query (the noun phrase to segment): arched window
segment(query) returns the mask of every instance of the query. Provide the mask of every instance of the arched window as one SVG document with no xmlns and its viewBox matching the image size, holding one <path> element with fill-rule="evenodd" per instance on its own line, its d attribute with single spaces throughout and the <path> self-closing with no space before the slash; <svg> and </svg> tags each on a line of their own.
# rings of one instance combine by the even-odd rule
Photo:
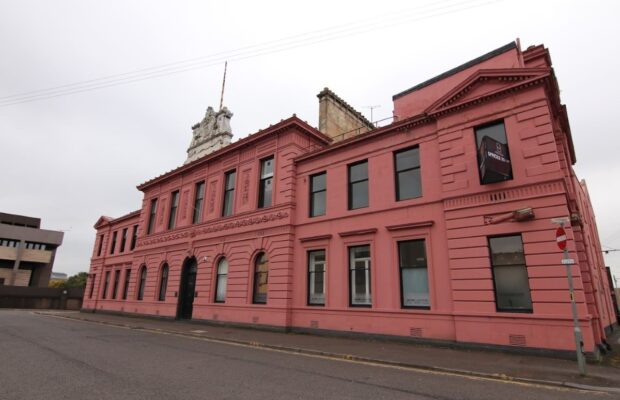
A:
<svg viewBox="0 0 620 400">
<path fill-rule="evenodd" d="M 144 291 L 146 280 L 147 274 L 147 270 L 146 266 L 142 266 L 141 272 L 140 273 L 139 284 L 138 289 L 137 300 L 143 300 L 144 295 Z"/>
<path fill-rule="evenodd" d="M 169 269 L 168 264 L 164 264 L 162 268 L 162 269 L 159 288 L 159 298 L 158 296 L 159 301 L 164 301 L 165 299 L 168 280 L 168 275 Z"/>
<path fill-rule="evenodd" d="M 228 264 L 227 259 L 223 258 L 219 261 L 217 269 L 216 286 L 215 302 L 225 302 L 226 296 L 227 284 Z"/>
<path fill-rule="evenodd" d="M 255 264 L 254 277 L 253 303 L 258 304 L 264 304 L 267 302 L 268 282 L 268 268 L 269 266 L 267 257 L 265 253 L 260 253 L 256 258 Z"/>
</svg>

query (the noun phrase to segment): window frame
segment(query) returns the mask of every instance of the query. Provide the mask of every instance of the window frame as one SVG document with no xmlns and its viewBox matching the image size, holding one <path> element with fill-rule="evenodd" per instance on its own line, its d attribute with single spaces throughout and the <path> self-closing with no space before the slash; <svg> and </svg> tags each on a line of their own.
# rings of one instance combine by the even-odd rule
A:
<svg viewBox="0 0 620 400">
<path fill-rule="evenodd" d="M 266 252 L 260 251 L 254 258 L 253 285 L 252 304 L 267 304 L 269 288 L 268 282 L 269 268 L 269 259 Z M 260 283 L 260 277 L 263 273 L 265 276 L 265 281 L 264 283 L 267 287 L 263 300 L 258 297 L 260 295 L 258 290 Z M 266 272 L 261 272 L 258 270 L 259 262 L 263 257 L 265 257 L 265 262 L 267 265 Z"/>
<path fill-rule="evenodd" d="M 225 303 L 227 295 L 227 284 L 228 284 L 227 280 L 229 268 L 230 266 L 226 257 L 220 257 L 217 262 L 215 270 L 215 279 L 214 302 L 217 303 Z M 218 299 L 218 293 L 221 285 L 220 278 L 224 276 L 225 277 L 224 288 L 224 299 Z M 226 273 L 220 273 L 220 267 L 224 261 L 227 265 L 226 269 Z"/>
<path fill-rule="evenodd" d="M 122 300 L 126 300 L 128 297 L 129 282 L 131 274 L 131 270 L 132 269 L 129 268 L 125 269 L 124 281 L 124 285 L 122 297 Z"/>
<path fill-rule="evenodd" d="M 125 249 L 126 241 L 127 239 L 128 227 L 124 227 L 121 233 L 121 244 L 120 246 L 119 253 L 123 253 Z"/>
<path fill-rule="evenodd" d="M 431 287 L 430 283 L 429 260 L 427 249 L 427 242 L 426 238 L 416 238 L 414 239 L 409 239 L 399 240 L 396 242 L 397 250 L 398 267 L 400 288 L 400 298 L 401 308 L 406 309 L 431 310 L 431 299 Z M 422 268 L 426 269 L 427 275 L 428 298 L 429 304 L 428 306 L 423 306 L 405 305 L 404 298 L 404 288 L 403 269 L 420 269 Z M 417 266 L 411 266 L 403 267 L 401 264 L 401 256 L 400 251 L 401 247 L 401 243 L 406 243 L 409 242 L 423 242 L 425 263 L 425 267 Z"/>
<path fill-rule="evenodd" d="M 348 196 L 348 210 L 355 210 L 364 208 L 368 208 L 370 204 L 370 198 L 369 175 L 369 159 L 364 159 L 347 165 L 347 174 Z M 362 182 L 367 182 L 367 191 L 366 193 L 367 201 L 366 205 L 360 206 L 353 208 L 353 188 L 354 184 L 358 184 Z M 352 168 L 362 164 L 366 164 L 366 179 L 356 180 L 358 181 L 352 181 L 351 172 Z"/>
<path fill-rule="evenodd" d="M 164 263 L 161 268 L 161 270 L 158 289 L 158 301 L 165 301 L 168 282 L 169 272 L 169 265 L 166 263 Z"/>
<path fill-rule="evenodd" d="M 136 289 L 136 298 L 139 302 L 144 300 L 144 293 L 146 284 L 147 274 L 147 269 L 146 265 L 143 265 L 140 270 L 139 272 L 138 281 L 138 285 Z"/>
<path fill-rule="evenodd" d="M 507 134 L 505 119 L 503 118 L 492 121 L 487 122 L 473 127 L 474 135 L 474 140 L 476 155 L 477 167 L 477 171 L 480 185 L 484 186 L 514 180 L 514 177 L 512 161 L 510 154 L 510 147 L 508 143 L 508 132 Z M 499 124 L 503 125 L 504 136 L 506 143 L 506 152 L 507 158 L 510 163 L 510 177 L 506 179 L 490 182 L 484 183 L 482 175 L 480 169 L 481 160 L 480 159 L 480 146 L 478 143 L 478 130 L 490 127 Z"/>
<path fill-rule="evenodd" d="M 224 188 L 223 194 L 222 209 L 221 216 L 224 217 L 230 216 L 234 214 L 234 201 L 236 185 L 236 169 L 227 171 L 224 175 L 223 189 Z M 228 194 L 231 193 L 230 200 L 230 211 L 228 214 L 226 211 L 228 203 L 227 204 L 227 199 L 229 199 Z M 233 176 L 234 180 L 232 184 L 232 188 L 228 188 L 229 180 L 229 176 Z"/>
<path fill-rule="evenodd" d="M 177 213 L 180 200 L 180 190 L 176 190 L 171 193 L 170 202 L 170 207 L 168 217 L 168 222 L 167 229 L 170 230 L 174 229 L 176 225 Z"/>
<path fill-rule="evenodd" d="M 204 200 L 206 192 L 206 183 L 204 180 L 199 182 L 195 183 L 194 190 L 194 204 L 192 218 L 192 224 L 197 224 L 202 222 L 202 209 L 204 205 Z"/>
<path fill-rule="evenodd" d="M 327 209 L 327 171 L 322 171 L 309 176 L 309 218 L 317 217 L 326 215 Z M 324 212 L 321 214 L 314 214 L 314 209 L 315 201 L 314 196 L 319 193 L 325 193 L 325 203 Z M 314 184 L 313 180 L 321 175 L 325 175 L 325 188 L 321 190 L 314 190 Z"/>
<path fill-rule="evenodd" d="M 326 287 L 327 265 L 327 252 L 325 248 L 318 248 L 314 249 L 306 250 L 307 264 L 307 305 L 315 307 L 324 307 L 326 303 Z M 312 278 L 313 274 L 316 274 L 316 265 L 314 271 L 311 271 L 311 253 L 317 253 L 322 251 L 324 259 L 322 263 L 323 265 L 323 271 L 321 272 L 323 276 L 322 280 L 323 284 L 322 292 L 323 296 L 322 302 L 314 302 L 311 300 L 312 296 L 311 288 L 312 284 Z"/>
<path fill-rule="evenodd" d="M 110 255 L 112 255 L 114 254 L 117 240 L 117 237 L 118 231 L 114 231 L 112 235 L 112 240 L 111 244 Z"/>
<path fill-rule="evenodd" d="M 91 281 L 91 285 L 89 293 L 89 299 L 92 299 L 93 297 L 95 285 L 96 277 L 97 276 L 96 274 L 92 274 Z"/>
<path fill-rule="evenodd" d="M 395 185 L 395 197 L 396 201 L 403 201 L 415 199 L 419 198 L 423 196 L 422 183 L 421 167 L 420 152 L 420 145 L 415 145 L 409 147 L 397 150 L 393 152 L 394 173 Z M 399 174 L 415 170 L 419 170 L 419 182 L 420 194 L 419 196 L 403 198 L 400 197 L 400 185 Z M 401 170 L 398 170 L 397 155 L 417 149 L 418 155 L 418 163 L 417 167 L 413 167 Z"/>
<path fill-rule="evenodd" d="M 130 246 L 130 251 L 132 251 L 135 249 L 137 242 L 138 226 L 137 224 L 133 226 L 132 232 L 132 236 Z"/>
<path fill-rule="evenodd" d="M 273 193 L 275 170 L 275 158 L 273 154 L 260 160 L 259 167 L 259 183 L 258 204 L 257 208 L 261 209 L 264 208 L 271 207 L 273 204 Z M 266 183 L 271 179 L 271 188 L 270 201 L 268 205 L 265 201 Z M 263 176 L 263 168 L 268 161 L 272 161 L 272 169 L 270 174 Z"/>
<path fill-rule="evenodd" d="M 347 271 L 348 275 L 349 291 L 349 307 L 372 308 L 373 299 L 372 298 L 372 247 L 370 242 L 366 243 L 363 243 L 347 246 L 348 267 Z M 353 271 L 352 264 L 353 259 L 351 256 L 353 248 L 358 248 L 362 247 L 367 247 L 370 254 L 369 257 L 360 258 L 354 260 L 366 260 L 368 263 L 368 267 L 369 268 L 365 269 L 367 278 L 366 286 L 369 288 L 367 292 L 371 301 L 368 304 L 364 303 L 353 303 L 353 289 L 355 283 L 351 272 Z"/>
<path fill-rule="evenodd" d="M 150 206 L 149 217 L 147 225 L 147 235 L 153 234 L 156 223 L 156 215 L 158 202 L 158 198 L 153 198 L 152 200 L 151 198 Z"/>
<path fill-rule="evenodd" d="M 100 238 L 98 246 L 97 257 L 100 257 L 102 253 L 103 247 L 104 238 L 104 234 L 100 234 L 99 237 Z"/>
<path fill-rule="evenodd" d="M 106 271 L 105 274 L 104 280 L 104 284 L 102 296 L 102 299 L 107 299 L 107 293 L 109 285 L 110 276 L 110 272 L 112 271 Z"/>
<path fill-rule="evenodd" d="M 114 271 L 114 279 L 112 291 L 112 299 L 117 299 L 118 283 L 119 285 L 120 277 L 120 271 L 121 270 L 117 269 L 115 270 Z"/>
</svg>

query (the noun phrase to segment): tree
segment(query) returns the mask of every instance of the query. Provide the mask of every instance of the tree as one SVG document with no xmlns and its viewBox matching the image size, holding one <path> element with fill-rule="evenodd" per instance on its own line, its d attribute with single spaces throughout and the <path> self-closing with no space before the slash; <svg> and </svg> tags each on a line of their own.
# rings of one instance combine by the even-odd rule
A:
<svg viewBox="0 0 620 400">
<path fill-rule="evenodd" d="M 55 279 L 50 281 L 48 286 L 55 288 L 61 288 L 65 289 L 72 288 L 83 288 L 86 286 L 86 282 L 88 277 L 88 272 L 81 272 L 77 274 L 70 277 L 65 281 Z"/>
</svg>

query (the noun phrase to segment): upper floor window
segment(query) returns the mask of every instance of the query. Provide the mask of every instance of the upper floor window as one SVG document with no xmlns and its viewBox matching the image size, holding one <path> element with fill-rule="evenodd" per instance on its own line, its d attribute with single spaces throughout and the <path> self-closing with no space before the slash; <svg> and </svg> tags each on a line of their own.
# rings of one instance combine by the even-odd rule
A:
<svg viewBox="0 0 620 400">
<path fill-rule="evenodd" d="M 364 161 L 349 165 L 348 168 L 348 187 L 349 202 L 348 207 L 350 210 L 359 208 L 368 207 L 369 203 L 368 182 L 368 161 L 364 159 Z"/>
<path fill-rule="evenodd" d="M 138 230 L 138 225 L 135 225 L 133 226 L 132 235 L 130 247 L 130 250 L 134 250 L 135 246 L 136 246 Z"/>
<path fill-rule="evenodd" d="M 267 257 L 265 253 L 260 253 L 256 258 L 255 264 L 254 277 L 253 303 L 258 304 L 264 304 L 267 302 L 268 284 L 268 273 L 269 265 Z"/>
<path fill-rule="evenodd" d="M 216 287 L 215 302 L 225 302 L 226 296 L 227 284 L 228 266 L 228 262 L 224 257 L 218 263 L 216 281 Z"/>
<path fill-rule="evenodd" d="M 121 238 L 121 243 L 119 252 L 124 252 L 126 243 L 127 237 L 128 228 L 124 228 L 122 231 Z"/>
<path fill-rule="evenodd" d="M 350 274 L 349 278 L 350 296 L 350 302 L 352 306 L 371 306 L 371 268 L 370 245 L 364 245 L 362 246 L 349 247 L 349 252 Z"/>
<path fill-rule="evenodd" d="M 235 189 L 235 185 L 236 171 L 233 170 L 226 173 L 225 177 L 224 198 L 222 212 L 222 216 L 227 216 L 232 215 L 233 211 L 233 206 Z"/>
<path fill-rule="evenodd" d="M 193 214 L 192 223 L 195 224 L 200 223 L 202 219 L 202 210 L 205 192 L 205 182 L 203 181 L 195 184 L 195 196 Z"/>
<path fill-rule="evenodd" d="M 99 241 L 98 245 L 97 256 L 101 256 L 103 245 L 104 239 L 104 235 L 102 234 L 100 235 L 99 236 Z"/>
<path fill-rule="evenodd" d="M 415 198 L 422 196 L 420 170 L 419 147 L 412 148 L 400 151 L 394 153 L 394 158 L 396 178 L 396 199 L 397 201 Z"/>
<path fill-rule="evenodd" d="M 325 215 L 326 211 L 326 172 L 322 172 L 317 174 L 310 177 L 310 217 Z"/>
<path fill-rule="evenodd" d="M 495 290 L 496 306 L 498 311 L 528 312 L 532 312 L 532 304 L 530 290 L 522 240 L 520 235 L 512 235 L 510 236 L 493 237 L 489 238 L 489 245 Z"/>
<path fill-rule="evenodd" d="M 165 300 L 167 287 L 169 270 L 168 264 L 164 264 L 162 268 L 160 281 L 159 290 L 159 294 L 158 298 L 160 302 Z"/>
<path fill-rule="evenodd" d="M 114 231 L 113 233 L 111 246 L 110 253 L 110 254 L 114 254 L 117 238 L 117 231 Z"/>
<path fill-rule="evenodd" d="M 428 308 L 430 305 L 429 297 L 428 276 L 427 261 L 425 247 L 425 239 L 398 242 L 400 276 L 401 280 L 401 303 L 403 307 L 417 307 Z"/>
<path fill-rule="evenodd" d="M 177 211 L 178 209 L 179 199 L 180 195 L 178 190 L 173 192 L 171 196 L 170 211 L 169 215 L 168 228 L 169 230 L 174 228 L 175 227 Z"/>
<path fill-rule="evenodd" d="M 116 270 L 114 274 L 113 292 L 112 296 L 113 300 L 117 298 L 117 294 L 120 277 L 120 270 Z"/>
<path fill-rule="evenodd" d="M 512 179 L 512 175 L 511 164 L 504 122 L 500 121 L 475 128 L 476 141 L 478 152 L 478 163 L 480 180 L 481 184 L 489 184 Z"/>
<path fill-rule="evenodd" d="M 274 171 L 274 158 L 272 155 L 271 157 L 261 160 L 259 191 L 258 208 L 262 208 L 271 206 L 272 202 L 273 181 Z"/>
<path fill-rule="evenodd" d="M 308 304 L 313 305 L 325 305 L 325 292 L 324 288 L 325 282 L 325 250 L 314 250 L 308 252 Z"/>
<path fill-rule="evenodd" d="M 155 225 L 156 214 L 157 206 L 157 198 L 151 200 L 150 206 L 150 210 L 147 228 L 147 234 L 151 234 L 153 232 Z"/>
<path fill-rule="evenodd" d="M 128 293 L 129 284 L 130 280 L 131 273 L 131 269 L 126 269 L 125 271 L 125 275 L 123 291 L 122 299 L 124 300 L 127 299 Z"/>
<path fill-rule="evenodd" d="M 147 270 L 146 266 L 142 266 L 140 274 L 139 279 L 137 296 L 137 300 L 143 300 L 144 296 L 144 292 L 146 283 L 147 274 Z"/>
</svg>

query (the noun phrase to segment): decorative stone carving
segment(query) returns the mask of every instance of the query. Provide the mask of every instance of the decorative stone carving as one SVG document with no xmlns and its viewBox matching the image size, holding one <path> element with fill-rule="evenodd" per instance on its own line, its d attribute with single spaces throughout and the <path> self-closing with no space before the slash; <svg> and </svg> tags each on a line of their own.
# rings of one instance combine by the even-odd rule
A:
<svg viewBox="0 0 620 400">
<path fill-rule="evenodd" d="M 213 152 L 229 144 L 233 135 L 230 124 L 230 120 L 233 115 L 225 106 L 220 110 L 215 112 L 212 107 L 208 107 L 205 116 L 201 122 L 196 124 L 192 128 L 192 140 L 187 151 L 188 155 L 185 164 L 195 160 L 203 156 Z"/>
</svg>

